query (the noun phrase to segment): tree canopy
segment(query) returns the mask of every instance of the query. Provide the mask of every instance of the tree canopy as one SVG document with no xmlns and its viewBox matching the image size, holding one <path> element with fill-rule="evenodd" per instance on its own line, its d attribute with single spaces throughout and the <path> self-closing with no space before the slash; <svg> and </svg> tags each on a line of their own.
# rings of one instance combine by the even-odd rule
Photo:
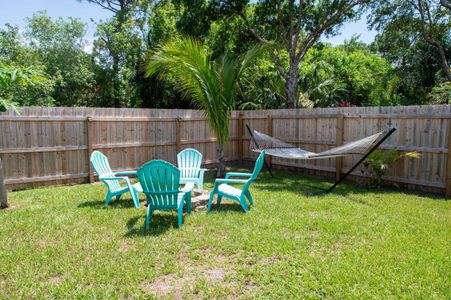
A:
<svg viewBox="0 0 451 300">
<path fill-rule="evenodd" d="M 238 1 L 218 0 L 80 0 L 110 11 L 113 17 L 95 23 L 94 41 L 87 43 L 87 25 L 75 18 L 53 19 L 44 12 L 38 12 L 29 17 L 21 31 L 17 26 L 6 24 L 0 28 L 0 62 L 4 74 L 10 74 L 10 70 L 18 70 L 27 77 L 37 74 L 40 79 L 24 84 L 11 84 L 1 90 L 2 99 L 9 99 L 18 106 L 29 105 L 184 108 L 194 108 L 193 101 L 187 100 L 171 78 L 154 75 L 146 77 L 143 68 L 149 56 L 174 37 L 180 34 L 194 38 L 201 42 L 207 54 L 214 62 L 228 52 L 237 58 L 259 43 L 265 43 L 267 50 L 244 71 L 234 93 L 233 109 L 247 109 L 297 107 L 329 107 L 347 103 L 351 105 L 383 105 L 447 103 L 451 43 L 450 7 L 448 0 L 390 0 L 376 1 L 354 0 L 282 0 Z M 368 15 L 368 25 L 378 32 L 375 41 L 367 46 L 357 36 L 340 45 L 327 44 L 320 38 L 339 34 L 341 25 L 358 19 Z"/>
</svg>

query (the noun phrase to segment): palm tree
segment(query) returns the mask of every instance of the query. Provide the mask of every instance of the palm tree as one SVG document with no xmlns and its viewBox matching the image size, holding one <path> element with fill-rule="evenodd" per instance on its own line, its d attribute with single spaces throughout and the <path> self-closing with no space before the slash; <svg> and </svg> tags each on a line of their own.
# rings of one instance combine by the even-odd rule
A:
<svg viewBox="0 0 451 300">
<path fill-rule="evenodd" d="M 156 74 L 162 79 L 172 82 L 184 95 L 189 97 L 197 108 L 204 111 L 211 127 L 216 135 L 218 143 L 218 156 L 219 162 L 217 176 L 221 177 L 225 171 L 224 154 L 224 148 L 229 136 L 229 122 L 232 110 L 235 106 L 235 96 L 240 76 L 251 60 L 259 53 L 262 47 L 258 46 L 253 47 L 241 57 L 237 58 L 226 51 L 218 60 L 213 61 L 201 42 L 194 38 L 186 36 L 177 36 L 163 44 L 151 54 L 144 68 L 146 77 Z"/>
</svg>

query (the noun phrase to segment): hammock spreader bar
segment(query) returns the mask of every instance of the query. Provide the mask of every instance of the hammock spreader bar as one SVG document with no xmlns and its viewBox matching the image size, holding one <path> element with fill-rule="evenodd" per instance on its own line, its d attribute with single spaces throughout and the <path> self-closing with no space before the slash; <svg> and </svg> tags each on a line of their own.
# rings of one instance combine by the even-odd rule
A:
<svg viewBox="0 0 451 300">
<path fill-rule="evenodd" d="M 354 154 L 363 154 L 362 158 L 355 164 L 344 174 L 328 189 L 314 194 L 318 194 L 329 193 L 358 167 L 364 160 L 388 138 L 392 134 L 396 131 L 396 128 L 391 128 L 369 137 L 332 149 L 331 150 L 339 149 L 362 141 L 368 138 L 368 142 L 373 146 L 364 152 L 349 152 L 332 154 L 327 151 L 320 153 L 314 153 L 303 150 L 282 141 L 266 136 L 281 144 L 273 148 L 276 149 L 280 152 L 286 150 L 286 153 L 290 154 L 290 149 L 293 151 L 291 155 L 287 155 L 286 158 L 309 159 L 316 159 L 338 157 Z M 271 155 L 271 147 L 268 148 L 262 147 L 257 142 L 248 125 L 246 123 L 246 126 L 256 147 L 253 151 L 257 151 L 265 149 L 267 154 Z M 266 164 L 269 170 L 272 174 L 270 167 Z M 280 154 L 275 156 L 283 157 Z"/>
</svg>

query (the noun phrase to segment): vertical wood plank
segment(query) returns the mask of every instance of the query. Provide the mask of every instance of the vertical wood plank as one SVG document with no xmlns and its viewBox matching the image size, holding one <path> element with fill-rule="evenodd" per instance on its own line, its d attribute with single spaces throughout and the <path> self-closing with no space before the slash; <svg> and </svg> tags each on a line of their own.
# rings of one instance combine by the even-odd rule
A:
<svg viewBox="0 0 451 300">
<path fill-rule="evenodd" d="M 92 117 L 88 116 L 86 120 L 87 132 L 87 154 L 88 162 L 89 160 L 91 155 L 93 151 L 93 139 L 94 135 L 93 128 L 93 121 Z M 94 172 L 90 162 L 88 164 L 89 182 L 92 183 L 94 182 Z"/>
<path fill-rule="evenodd" d="M 267 121 L 267 132 L 269 136 L 273 136 L 273 120 L 272 113 L 269 113 L 267 116 L 266 123 Z M 268 156 L 267 161 L 269 167 L 271 168 L 272 166 L 272 156 Z"/>
<path fill-rule="evenodd" d="M 344 115 L 342 114 L 338 114 L 336 120 L 336 146 L 339 146 L 343 144 L 344 132 Z M 343 158 L 338 156 L 335 160 L 336 173 L 335 176 L 336 180 L 340 180 L 341 174 L 343 163 Z"/>
<path fill-rule="evenodd" d="M 177 118 L 175 124 L 176 128 L 176 132 L 175 136 L 176 140 L 176 153 L 178 153 L 182 150 L 181 147 L 182 147 L 181 142 L 181 119 L 179 118 Z"/>
<path fill-rule="evenodd" d="M 240 111 L 238 115 L 237 135 L 238 151 L 238 156 L 240 165 L 242 165 L 243 159 L 243 129 L 244 131 L 243 124 L 243 113 Z"/>
</svg>

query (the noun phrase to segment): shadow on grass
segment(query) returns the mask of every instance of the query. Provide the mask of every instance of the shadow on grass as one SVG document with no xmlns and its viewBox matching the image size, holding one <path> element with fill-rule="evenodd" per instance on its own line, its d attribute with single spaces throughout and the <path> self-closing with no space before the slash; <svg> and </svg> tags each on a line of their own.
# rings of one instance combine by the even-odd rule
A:
<svg viewBox="0 0 451 300">
<path fill-rule="evenodd" d="M 275 172 L 275 177 L 273 178 L 267 173 L 261 174 L 254 184 L 256 189 L 264 190 L 270 192 L 292 192 L 306 198 L 313 197 L 320 198 L 329 195 L 334 195 L 345 196 L 350 200 L 360 204 L 371 205 L 360 198 L 359 195 L 366 195 L 369 193 L 380 195 L 386 195 L 394 193 L 402 193 L 408 195 L 426 196 L 427 197 L 436 200 L 446 200 L 441 196 L 428 193 L 423 193 L 416 191 L 412 191 L 400 188 L 393 187 L 369 188 L 359 186 L 354 182 L 345 181 L 336 187 L 333 191 L 326 193 L 317 193 L 330 188 L 335 182 L 331 179 L 319 179 L 310 177 L 299 172 Z"/>
<path fill-rule="evenodd" d="M 243 209 L 239 203 L 234 201 L 222 200 L 221 204 L 219 206 L 215 203 L 212 204 L 210 213 L 211 212 L 212 213 L 231 212 L 244 214 L 245 213 Z M 252 205 L 248 207 L 250 212 L 252 209 Z M 225 203 L 223 202 L 228 201 Z"/>
<path fill-rule="evenodd" d="M 115 200 L 117 199 L 112 200 L 106 207 L 104 200 L 97 200 L 87 201 L 82 203 L 77 206 L 80 208 L 85 208 L 104 209 L 108 208 L 119 209 L 130 208 L 134 208 L 134 204 L 132 199 L 124 198 L 119 199 L 121 200 Z M 141 207 L 145 204 L 141 203 Z"/>
<path fill-rule="evenodd" d="M 174 213 L 166 213 L 162 214 L 157 211 L 151 217 L 150 225 L 148 229 L 145 228 L 145 214 L 142 216 L 133 217 L 126 223 L 127 231 L 125 234 L 126 237 L 133 237 L 154 236 L 158 236 L 164 234 L 168 230 L 172 228 L 177 228 L 177 214 L 174 210 Z M 185 218 L 190 215 L 185 214 L 183 219 L 185 222 Z"/>
</svg>

